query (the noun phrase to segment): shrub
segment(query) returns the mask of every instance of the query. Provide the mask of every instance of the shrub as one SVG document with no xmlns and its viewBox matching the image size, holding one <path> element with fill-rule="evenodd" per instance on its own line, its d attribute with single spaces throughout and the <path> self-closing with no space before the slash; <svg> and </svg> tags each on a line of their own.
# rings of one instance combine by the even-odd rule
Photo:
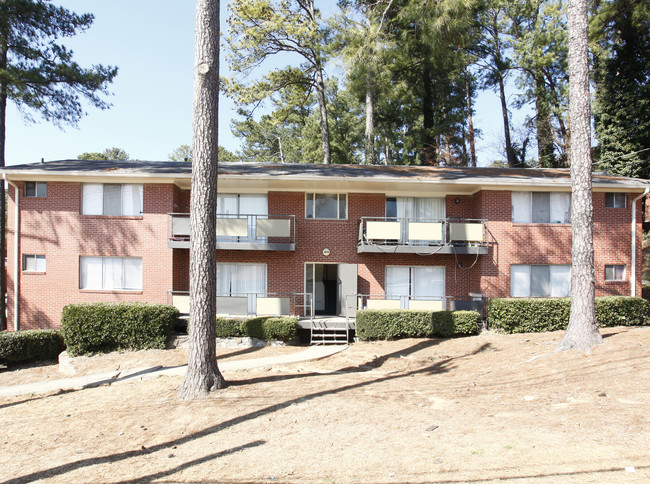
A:
<svg viewBox="0 0 650 484">
<path fill-rule="evenodd" d="M 570 313 L 570 298 L 523 298 L 501 299 L 496 298 L 490 300 L 488 307 L 488 320 L 491 328 L 500 329 L 508 333 L 541 332 L 567 329 Z M 596 318 L 600 327 L 608 327 L 622 325 L 642 325 L 646 323 L 647 302 L 641 298 L 621 296 L 597 297 L 595 301 Z"/>
<path fill-rule="evenodd" d="M 293 317 L 269 317 L 263 324 L 264 338 L 268 340 L 278 340 L 287 342 L 296 340 L 297 334 L 297 318 Z"/>
<path fill-rule="evenodd" d="M 434 336 L 444 338 L 448 338 L 454 335 L 454 319 L 451 311 L 437 311 L 430 314 L 431 322 L 431 326 L 427 336 Z"/>
<path fill-rule="evenodd" d="M 614 296 L 596 298 L 596 318 L 600 327 L 625 326 L 630 326 L 643 325 L 647 324 L 648 301 L 642 298 L 636 297 Z"/>
<path fill-rule="evenodd" d="M 53 330 L 25 330 L 27 331 L 7 332 L 7 331 L 0 333 L 0 361 L 7 363 L 15 363 L 41 361 L 56 359 L 61 352 L 65 349 L 64 339 L 61 331 Z"/>
<path fill-rule="evenodd" d="M 71 304 L 64 307 L 61 322 L 64 336 L 70 355 L 76 355 L 119 350 L 164 349 L 174 323 L 178 316 L 178 310 L 173 306 L 142 303 L 87 303 L 85 304 Z"/>
<path fill-rule="evenodd" d="M 242 335 L 242 320 L 233 318 L 217 317 L 216 320 L 216 338 L 222 338 L 237 337 Z"/>
<path fill-rule="evenodd" d="M 464 310 L 460 311 L 456 311 L 452 312 L 453 324 L 453 334 L 458 335 L 476 334 L 479 330 L 478 323 L 480 316 L 477 311 L 471 311 Z"/>
<path fill-rule="evenodd" d="M 263 324 L 266 321 L 267 317 L 255 317 L 244 320 L 241 324 L 241 335 L 259 339 L 265 339 Z"/>
<path fill-rule="evenodd" d="M 385 339 L 389 340 L 401 338 L 428 336 L 431 332 L 431 311 L 384 310 L 358 310 L 356 313 L 356 319 L 355 324 L 357 337 L 363 340 L 372 340 Z"/>
</svg>

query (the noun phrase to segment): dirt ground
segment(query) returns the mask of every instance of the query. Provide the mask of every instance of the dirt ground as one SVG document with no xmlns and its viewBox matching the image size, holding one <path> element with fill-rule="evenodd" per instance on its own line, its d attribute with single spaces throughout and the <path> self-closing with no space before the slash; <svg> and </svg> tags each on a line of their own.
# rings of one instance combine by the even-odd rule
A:
<svg viewBox="0 0 650 484">
<path fill-rule="evenodd" d="M 590 352 L 554 352 L 563 333 L 503 335 L 488 332 L 474 337 L 446 340 L 411 339 L 392 342 L 358 343 L 331 357 L 303 363 L 225 373 L 231 386 L 200 401 L 181 401 L 175 396 L 182 378 L 169 376 L 69 392 L 0 398 L 0 482 L 313 482 L 317 483 L 534 482 L 650 482 L 650 327 L 604 329 L 605 342 Z M 186 361 L 184 349 L 107 355 L 75 360 L 82 374 L 157 364 L 173 367 Z M 54 365 L 0 371 L 0 386 L 62 377 Z M 221 350 L 221 358 L 253 358 L 305 349 L 300 347 L 269 347 L 257 350 Z"/>
</svg>

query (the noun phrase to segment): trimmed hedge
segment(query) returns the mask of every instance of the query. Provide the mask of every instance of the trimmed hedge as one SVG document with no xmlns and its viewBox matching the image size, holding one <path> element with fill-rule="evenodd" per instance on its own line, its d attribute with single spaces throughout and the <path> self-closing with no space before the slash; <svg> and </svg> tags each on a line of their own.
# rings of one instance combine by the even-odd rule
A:
<svg viewBox="0 0 650 484">
<path fill-rule="evenodd" d="M 510 333 L 538 332 L 564 330 L 568 325 L 570 313 L 570 298 L 495 298 L 490 300 L 488 307 L 488 321 L 491 328 L 497 329 Z M 596 297 L 595 304 L 596 318 L 600 327 L 625 326 L 643 325 L 647 323 L 648 302 L 642 298 L 623 296 Z"/>
<path fill-rule="evenodd" d="M 216 321 L 216 336 L 222 338 L 243 336 L 260 339 L 271 340 L 278 340 L 287 342 L 296 340 L 298 320 L 294 317 L 273 317 L 264 316 L 244 319 L 227 318 L 218 317 Z"/>
<path fill-rule="evenodd" d="M 64 336 L 70 355 L 77 355 L 108 352 L 120 350 L 164 349 L 179 312 L 174 306 L 142 303 L 87 303 L 66 305 L 63 309 L 61 322 Z"/>
<path fill-rule="evenodd" d="M 64 339 L 61 331 L 53 330 L 25 330 L 27 331 L 9 332 L 5 331 L 0 334 L 0 360 L 4 363 L 19 363 L 50 360 L 57 359 L 58 355 L 65 349 Z"/>
<path fill-rule="evenodd" d="M 445 338 L 461 334 L 470 334 L 478 332 L 477 322 L 479 317 L 478 313 L 474 311 L 421 311 L 399 310 L 359 310 L 356 314 L 356 335 L 362 340 L 387 340 L 416 337 L 429 337 L 433 336 Z"/>
</svg>

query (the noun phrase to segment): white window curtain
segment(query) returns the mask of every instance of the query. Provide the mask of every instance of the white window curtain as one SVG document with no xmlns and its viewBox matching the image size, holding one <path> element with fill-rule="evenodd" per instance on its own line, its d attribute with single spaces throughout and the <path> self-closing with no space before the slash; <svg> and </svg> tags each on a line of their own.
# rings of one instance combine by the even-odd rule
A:
<svg viewBox="0 0 650 484">
<path fill-rule="evenodd" d="M 430 299 L 443 297 L 445 293 L 444 267 L 427 266 L 423 267 L 412 267 L 412 288 L 411 295 L 413 299 Z"/>
<path fill-rule="evenodd" d="M 102 257 L 81 257 L 81 278 L 80 285 L 82 289 L 102 289 Z"/>
<path fill-rule="evenodd" d="M 445 218 L 445 199 L 440 197 L 396 197 L 397 216 L 401 221 L 401 238 L 403 243 L 408 242 L 408 219 L 427 220 L 436 220 Z M 427 243 L 423 241 L 419 242 L 409 241 L 409 244 L 419 245 Z"/>
<path fill-rule="evenodd" d="M 256 307 L 256 300 L 258 295 L 265 295 L 267 290 L 267 268 L 266 264 L 217 264 L 217 292 L 219 296 L 248 297 L 248 313 L 255 313 Z"/>
<path fill-rule="evenodd" d="M 517 192 L 513 191 L 511 195 L 512 209 L 512 222 L 519 223 L 531 223 L 532 199 L 531 192 Z"/>
<path fill-rule="evenodd" d="M 138 258 L 104 257 L 81 257 L 80 268 L 80 288 L 85 289 L 112 290 L 142 290 L 142 260 Z"/>
<path fill-rule="evenodd" d="M 138 258 L 122 258 L 123 273 L 122 280 L 122 289 L 129 290 L 142 290 L 142 260 Z"/>
<path fill-rule="evenodd" d="M 511 265 L 511 297 L 530 297 L 530 288 L 531 266 L 527 265 Z"/>
<path fill-rule="evenodd" d="M 82 214 L 87 215 L 103 215 L 103 184 L 83 184 L 82 191 Z"/>
<path fill-rule="evenodd" d="M 122 258 L 113 258 L 107 257 L 103 259 L 103 289 L 119 289 L 123 288 L 122 281 Z"/>
<path fill-rule="evenodd" d="M 140 216 L 143 212 L 143 185 L 135 184 L 125 184 L 122 187 L 121 199 L 122 197 L 122 215 L 129 216 Z"/>
<path fill-rule="evenodd" d="M 218 194 L 217 201 L 217 214 L 221 215 L 238 216 L 238 194 Z"/>
<path fill-rule="evenodd" d="M 386 281 L 385 285 L 386 289 L 386 299 L 400 299 L 400 307 L 404 309 L 407 308 L 409 294 L 410 278 L 410 268 L 407 266 L 388 266 L 386 269 Z"/>
<path fill-rule="evenodd" d="M 266 194 L 242 194 L 239 198 L 239 214 L 243 214 L 248 215 L 248 239 L 255 240 L 256 224 L 257 218 L 265 218 L 268 214 L 268 200 Z"/>
<path fill-rule="evenodd" d="M 566 193 L 550 193 L 550 223 L 570 223 L 570 194 Z"/>
<path fill-rule="evenodd" d="M 550 265 L 550 282 L 551 290 L 550 297 L 566 297 L 570 296 L 570 284 L 571 276 L 570 278 L 571 265 Z"/>
</svg>

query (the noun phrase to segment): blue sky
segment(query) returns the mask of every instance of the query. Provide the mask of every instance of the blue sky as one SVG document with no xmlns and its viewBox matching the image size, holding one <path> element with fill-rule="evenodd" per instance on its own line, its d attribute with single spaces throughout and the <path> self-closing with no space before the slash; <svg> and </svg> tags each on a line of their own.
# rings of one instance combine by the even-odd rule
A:
<svg viewBox="0 0 650 484">
<path fill-rule="evenodd" d="M 152 160 L 167 160 L 169 152 L 183 144 L 191 144 L 192 124 L 192 78 L 194 31 L 194 0 L 59 0 L 55 2 L 77 13 L 91 12 L 95 15 L 94 25 L 86 32 L 64 41 L 74 52 L 76 61 L 83 66 L 95 64 L 113 65 L 119 67 L 119 73 L 109 90 L 114 94 L 107 99 L 112 105 L 111 109 L 102 111 L 90 106 L 77 128 L 65 126 L 62 130 L 35 117 L 37 123 L 26 123 L 13 104 L 8 105 L 6 155 L 7 165 L 38 162 L 42 158 L 49 160 L 73 158 L 84 152 L 100 152 L 114 146 L 124 149 L 133 159 Z M 483 131 L 483 139 L 479 144 L 479 160 L 484 163 L 498 157 L 498 146 L 502 131 L 497 94 L 488 93 L 480 96 L 477 106 L 476 122 Z M 229 125 L 234 113 L 232 104 L 222 96 L 220 103 L 220 144 L 234 152 L 239 146 L 238 140 L 232 136 Z M 222 31 L 226 26 L 226 2 L 222 0 Z M 226 66 L 222 57 L 222 74 Z"/>
</svg>

